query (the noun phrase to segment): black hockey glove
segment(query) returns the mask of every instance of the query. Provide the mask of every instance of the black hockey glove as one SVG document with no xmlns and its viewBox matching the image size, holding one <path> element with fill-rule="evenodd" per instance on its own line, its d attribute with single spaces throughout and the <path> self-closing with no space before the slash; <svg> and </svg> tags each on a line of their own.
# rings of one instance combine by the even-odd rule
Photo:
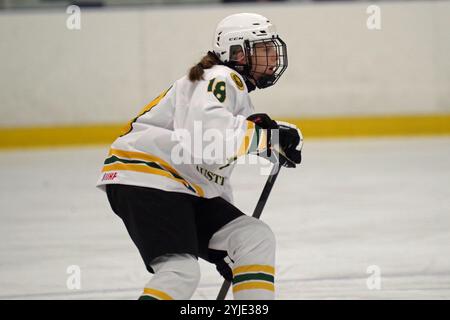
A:
<svg viewBox="0 0 450 320">
<path fill-rule="evenodd" d="M 301 152 L 302 147 L 303 143 L 303 139 L 301 131 L 294 125 L 284 122 L 277 122 L 279 128 L 278 132 L 279 144 L 281 150 L 280 155 L 280 164 L 286 167 L 291 167 L 295 168 L 296 164 L 300 164 L 302 159 Z"/>
<path fill-rule="evenodd" d="M 268 129 L 267 140 L 268 138 L 267 144 L 268 148 L 266 154 L 260 155 L 274 163 L 278 162 L 283 166 L 292 168 L 296 168 L 296 164 L 301 164 L 301 150 L 303 142 L 303 138 L 300 130 L 294 125 L 284 122 L 277 122 L 273 120 L 266 114 L 252 114 L 246 119 L 253 122 L 259 127 L 263 129 Z M 274 151 L 275 155 L 273 155 L 271 151 Z"/>
<path fill-rule="evenodd" d="M 255 124 L 263 129 L 278 129 L 278 125 L 276 121 L 271 119 L 267 114 L 261 113 L 257 113 L 259 114 L 253 114 L 249 116 L 248 116 L 247 120 L 255 123 Z"/>
</svg>

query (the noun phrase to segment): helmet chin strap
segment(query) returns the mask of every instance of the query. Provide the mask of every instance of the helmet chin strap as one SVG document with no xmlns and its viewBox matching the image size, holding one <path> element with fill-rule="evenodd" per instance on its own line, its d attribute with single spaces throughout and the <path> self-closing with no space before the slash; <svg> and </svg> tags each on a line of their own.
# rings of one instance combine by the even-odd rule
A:
<svg viewBox="0 0 450 320">
<path fill-rule="evenodd" d="M 247 73 L 243 75 L 250 92 L 250 88 L 251 86 L 253 91 L 255 88 L 262 89 L 269 87 L 273 85 L 276 79 L 276 78 L 273 74 L 271 75 L 266 75 L 268 74 L 261 75 L 257 80 L 250 72 Z M 250 83 L 250 86 L 247 84 Z"/>
<path fill-rule="evenodd" d="M 260 89 L 266 88 L 273 85 L 273 84 L 276 79 L 277 78 L 273 75 L 263 75 L 257 80 L 255 80 L 256 84 L 256 86 Z"/>
</svg>

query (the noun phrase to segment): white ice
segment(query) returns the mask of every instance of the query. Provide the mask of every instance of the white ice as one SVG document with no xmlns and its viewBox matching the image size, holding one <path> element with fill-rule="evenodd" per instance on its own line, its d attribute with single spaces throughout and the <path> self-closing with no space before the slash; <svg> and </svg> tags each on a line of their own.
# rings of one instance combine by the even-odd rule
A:
<svg viewBox="0 0 450 320">
<path fill-rule="evenodd" d="M 413 299 L 450 298 L 450 137 L 413 137 L 409 138 L 386 138 L 306 141 L 304 148 L 304 161 L 298 169 L 282 169 L 261 218 L 272 227 L 277 237 L 276 292 L 277 299 Z M 105 194 L 94 187 L 108 146 L 0 152 L 0 299 L 136 299 L 150 276 L 147 272 L 123 225 L 110 209 Z M 246 165 L 237 168 L 233 178 L 236 206 L 251 215 L 266 177 L 260 175 L 258 167 Z M 202 279 L 193 299 L 215 299 L 222 280 L 211 265 L 201 261 Z M 67 267 L 78 265 L 81 271 L 81 289 L 67 289 Z M 369 266 L 376 266 L 380 272 L 380 288 L 369 288 L 367 283 L 374 284 L 374 273 L 367 273 Z"/>
</svg>

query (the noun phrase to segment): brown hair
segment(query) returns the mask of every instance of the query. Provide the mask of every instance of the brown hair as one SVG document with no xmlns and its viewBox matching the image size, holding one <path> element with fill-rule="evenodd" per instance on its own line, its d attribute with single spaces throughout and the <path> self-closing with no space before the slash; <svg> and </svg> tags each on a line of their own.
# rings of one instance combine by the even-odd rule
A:
<svg viewBox="0 0 450 320">
<path fill-rule="evenodd" d="M 213 53 L 212 52 L 208 52 L 201 60 L 200 62 L 195 65 L 189 70 L 189 75 L 188 73 L 189 80 L 193 82 L 195 81 L 202 80 L 203 78 L 204 71 L 205 69 L 209 69 L 215 65 L 219 64 L 221 63 L 217 56 Z"/>
</svg>

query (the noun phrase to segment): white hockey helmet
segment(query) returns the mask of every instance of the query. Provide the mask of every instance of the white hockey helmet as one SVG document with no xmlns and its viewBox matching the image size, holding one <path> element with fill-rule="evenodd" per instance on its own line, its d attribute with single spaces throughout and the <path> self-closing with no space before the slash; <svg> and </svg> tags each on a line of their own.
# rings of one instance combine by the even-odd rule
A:
<svg viewBox="0 0 450 320">
<path fill-rule="evenodd" d="M 225 64 L 234 69 L 247 78 L 253 79 L 258 88 L 265 88 L 275 84 L 287 67 L 287 51 L 286 44 L 282 41 L 278 35 L 275 26 L 268 19 L 261 15 L 252 13 L 241 13 L 231 15 L 225 18 L 217 25 L 213 40 L 213 51 L 218 58 Z M 244 62 L 236 60 L 236 55 L 239 51 L 244 54 Z"/>
</svg>

